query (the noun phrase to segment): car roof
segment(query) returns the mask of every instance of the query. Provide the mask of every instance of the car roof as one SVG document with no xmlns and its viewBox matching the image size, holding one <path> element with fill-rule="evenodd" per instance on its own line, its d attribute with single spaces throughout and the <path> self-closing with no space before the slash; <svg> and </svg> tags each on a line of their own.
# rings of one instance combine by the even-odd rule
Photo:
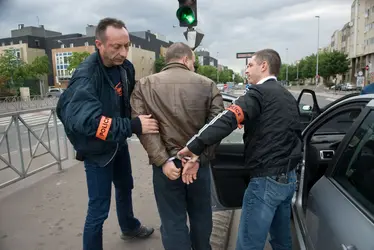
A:
<svg viewBox="0 0 374 250">
<path fill-rule="evenodd" d="M 325 112 L 329 110 L 333 109 L 337 106 L 339 106 L 343 103 L 355 101 L 371 99 L 368 104 L 370 107 L 374 106 L 374 94 L 367 94 L 363 95 L 359 95 L 351 97 L 350 97 L 339 102 L 333 105 L 323 112 Z"/>
</svg>

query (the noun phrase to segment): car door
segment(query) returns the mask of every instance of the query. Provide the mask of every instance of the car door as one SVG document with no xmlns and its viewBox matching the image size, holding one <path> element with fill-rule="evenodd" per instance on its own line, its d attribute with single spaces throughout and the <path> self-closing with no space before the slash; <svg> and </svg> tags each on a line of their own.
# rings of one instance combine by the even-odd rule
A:
<svg viewBox="0 0 374 250">
<path fill-rule="evenodd" d="M 237 129 L 228 136 L 222 140 L 216 151 L 216 158 L 211 162 L 212 180 L 212 207 L 213 211 L 217 211 L 229 209 L 241 208 L 244 192 L 249 180 L 246 176 L 246 171 L 244 168 L 244 146 L 243 139 L 244 128 L 240 129 Z M 237 97 L 225 94 L 222 94 L 224 101 L 225 108 L 232 104 L 232 101 L 236 99 Z"/>
<path fill-rule="evenodd" d="M 345 95 L 332 102 L 328 104 L 324 107 L 320 107 L 317 99 L 316 94 L 313 90 L 307 89 L 303 89 L 300 93 L 298 97 L 297 101 L 299 108 L 301 117 L 301 121 L 304 127 L 304 128 L 308 125 L 316 118 L 322 113 L 331 107 L 340 102 L 351 97 L 353 97 L 359 95 L 359 93 L 351 93 L 347 95 Z M 311 103 L 311 105 L 309 104 L 307 103 Z"/>
<path fill-rule="evenodd" d="M 363 111 L 358 112 L 362 104 L 370 102 L 370 98 L 361 98 L 354 100 L 347 100 L 335 108 L 328 110 L 317 119 L 303 132 L 304 140 L 304 160 L 305 164 L 300 171 L 300 187 L 293 205 L 294 220 L 299 241 L 305 249 L 373 249 L 374 243 L 360 236 L 358 232 L 365 228 L 364 236 L 374 233 L 373 223 L 370 219 L 370 211 L 366 208 L 366 216 L 361 210 L 362 204 L 352 202 L 352 194 L 348 194 L 348 189 L 353 191 L 352 185 L 345 187 L 340 182 L 347 184 L 352 181 L 351 175 L 355 176 L 355 185 L 360 187 L 367 194 L 374 185 L 368 186 L 368 180 L 363 177 L 369 177 L 370 167 L 363 166 L 362 171 L 352 174 L 363 162 L 371 162 L 374 154 L 366 154 L 364 158 L 361 157 L 362 145 L 367 145 L 365 151 L 371 152 L 370 138 L 374 138 L 373 131 L 367 128 L 374 125 L 374 115 L 373 111 L 374 101 L 371 101 Z M 328 129 L 339 128 L 337 121 L 341 119 L 347 119 L 346 112 L 350 112 L 350 119 L 355 117 L 351 124 L 337 134 L 333 133 Z M 315 154 L 309 152 L 311 148 L 315 148 Z M 345 135 L 339 141 L 338 135 Z M 316 170 L 310 170 L 317 166 Z M 357 240 L 363 241 L 357 244 Z M 374 183 L 372 178 L 370 184 Z M 317 137 L 321 139 L 319 143 Z M 349 176 L 344 175 L 349 172 Z M 361 187 L 365 183 L 365 187 Z"/>
</svg>

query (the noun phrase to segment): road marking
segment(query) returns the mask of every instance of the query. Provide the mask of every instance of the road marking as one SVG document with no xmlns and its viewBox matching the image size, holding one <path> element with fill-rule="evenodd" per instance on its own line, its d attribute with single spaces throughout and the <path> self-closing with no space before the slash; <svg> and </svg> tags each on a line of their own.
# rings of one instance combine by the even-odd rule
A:
<svg viewBox="0 0 374 250">
<path fill-rule="evenodd" d="M 31 113 L 29 114 L 25 114 L 20 116 L 25 122 L 28 126 L 43 125 L 47 122 L 49 115 L 50 114 L 44 114 L 46 115 L 40 114 Z M 2 117 L 4 118 L 0 118 L 0 126 L 8 126 L 11 120 L 11 117 Z M 52 127 L 54 126 L 54 121 L 52 116 L 48 123 L 49 126 Z M 57 125 L 61 125 L 62 124 L 60 120 L 57 117 Z M 21 122 L 19 122 L 20 126 L 24 126 L 25 125 Z M 13 123 L 12 126 L 14 126 Z"/>
<path fill-rule="evenodd" d="M 331 101 L 335 101 L 337 99 L 331 98 L 326 98 L 326 100 Z"/>
</svg>

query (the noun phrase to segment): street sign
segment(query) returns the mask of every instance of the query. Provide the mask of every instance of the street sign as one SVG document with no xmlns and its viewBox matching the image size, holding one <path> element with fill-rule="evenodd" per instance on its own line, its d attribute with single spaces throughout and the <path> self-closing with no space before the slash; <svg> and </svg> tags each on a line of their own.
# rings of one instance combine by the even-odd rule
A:
<svg viewBox="0 0 374 250">
<path fill-rule="evenodd" d="M 236 57 L 237 59 L 246 58 L 251 58 L 255 52 L 243 52 L 241 53 L 236 53 Z"/>
<path fill-rule="evenodd" d="M 356 86 L 359 87 L 363 87 L 364 85 L 365 77 L 363 76 L 359 76 L 358 78 L 357 76 Z"/>
<path fill-rule="evenodd" d="M 189 47 L 193 50 L 199 46 L 204 36 L 204 34 L 203 33 L 198 31 L 193 28 L 189 28 L 183 33 L 187 41 Z"/>
</svg>

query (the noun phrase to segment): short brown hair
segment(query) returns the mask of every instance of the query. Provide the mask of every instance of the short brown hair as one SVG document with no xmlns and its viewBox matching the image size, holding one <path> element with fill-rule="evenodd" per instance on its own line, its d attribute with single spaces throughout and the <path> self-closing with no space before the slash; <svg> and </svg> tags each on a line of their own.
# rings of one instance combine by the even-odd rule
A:
<svg viewBox="0 0 374 250">
<path fill-rule="evenodd" d="M 112 18 L 105 18 L 101 20 L 100 20 L 96 28 L 95 34 L 96 38 L 96 39 L 100 40 L 105 41 L 105 35 L 106 29 L 110 26 L 112 26 L 119 29 L 123 28 L 127 29 L 125 23 L 122 21 L 118 19 Z"/>
<path fill-rule="evenodd" d="M 193 59 L 193 53 L 191 48 L 187 45 L 181 42 L 178 42 L 173 44 L 167 49 L 165 59 L 166 64 L 167 63 L 180 59 L 186 56 L 190 59 Z"/>
<path fill-rule="evenodd" d="M 269 73 L 273 75 L 278 76 L 280 72 L 281 63 L 281 59 L 279 55 L 275 50 L 271 49 L 265 49 L 263 50 L 258 51 L 252 56 L 255 56 L 255 60 L 257 63 L 261 63 L 265 61 L 268 63 L 269 67 Z"/>
</svg>

